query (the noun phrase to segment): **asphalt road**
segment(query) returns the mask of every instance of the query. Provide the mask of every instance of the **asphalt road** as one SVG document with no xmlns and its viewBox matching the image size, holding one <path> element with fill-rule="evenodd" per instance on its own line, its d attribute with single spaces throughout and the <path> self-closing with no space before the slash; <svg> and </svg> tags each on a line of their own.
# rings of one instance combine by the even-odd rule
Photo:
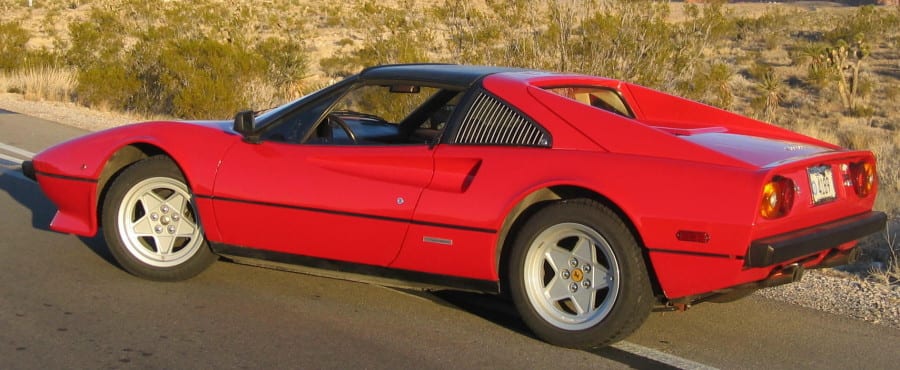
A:
<svg viewBox="0 0 900 370">
<path fill-rule="evenodd" d="M 134 278 L 116 266 L 100 238 L 80 238 L 47 230 L 55 208 L 40 192 L 37 185 L 18 174 L 16 162 L 48 146 L 85 132 L 69 127 L 0 110 L 0 354 L 0 369 L 70 368 L 288 368 L 647 368 L 697 367 L 738 368 L 835 368 L 896 369 L 900 360 L 900 331 L 753 296 L 730 304 L 702 304 L 684 313 L 654 313 L 637 333 L 615 347 L 593 352 L 576 351 L 550 346 L 532 338 L 506 302 L 491 296 L 452 292 L 410 292 L 357 283 L 258 268 L 221 261 L 193 280 L 176 283 L 157 283 Z"/>
</svg>

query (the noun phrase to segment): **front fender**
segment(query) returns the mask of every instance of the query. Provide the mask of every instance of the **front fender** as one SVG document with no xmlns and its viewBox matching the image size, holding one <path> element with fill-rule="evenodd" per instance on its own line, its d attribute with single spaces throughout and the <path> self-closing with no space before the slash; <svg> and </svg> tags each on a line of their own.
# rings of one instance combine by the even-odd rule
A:
<svg viewBox="0 0 900 370">
<path fill-rule="evenodd" d="M 86 135 L 58 144 L 39 153 L 33 159 L 35 176 L 43 191 L 58 208 L 57 214 L 51 224 L 52 230 L 84 236 L 95 236 L 98 228 L 97 218 L 105 166 L 115 154 L 130 146 L 152 148 L 171 157 L 179 166 L 193 192 L 202 195 L 210 195 L 221 155 L 234 143 L 240 141 L 240 136 L 225 128 L 225 124 L 191 124 L 180 122 L 148 122 L 115 128 Z M 207 219 L 214 216 L 210 215 L 201 218 Z"/>
</svg>

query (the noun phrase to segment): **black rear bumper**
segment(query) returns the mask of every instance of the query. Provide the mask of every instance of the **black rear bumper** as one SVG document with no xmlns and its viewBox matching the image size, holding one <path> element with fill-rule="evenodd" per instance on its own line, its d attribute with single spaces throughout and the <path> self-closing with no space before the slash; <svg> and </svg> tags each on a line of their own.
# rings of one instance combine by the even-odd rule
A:
<svg viewBox="0 0 900 370">
<path fill-rule="evenodd" d="M 34 181 L 37 181 L 34 166 L 32 161 L 23 161 L 21 165 L 21 169 L 23 174 L 28 178 Z"/>
<path fill-rule="evenodd" d="M 833 248 L 843 244 L 882 230 L 885 228 L 887 217 L 883 212 L 872 211 L 867 213 L 796 231 L 759 240 L 752 242 L 745 259 L 745 267 L 764 267 L 780 263 Z"/>
</svg>

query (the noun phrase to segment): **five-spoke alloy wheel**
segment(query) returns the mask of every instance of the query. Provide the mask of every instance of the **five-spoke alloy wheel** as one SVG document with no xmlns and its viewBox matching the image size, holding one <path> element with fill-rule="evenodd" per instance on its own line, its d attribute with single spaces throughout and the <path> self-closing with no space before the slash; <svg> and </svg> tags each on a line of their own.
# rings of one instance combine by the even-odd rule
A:
<svg viewBox="0 0 900 370">
<path fill-rule="evenodd" d="M 156 280 L 179 280 L 189 278 L 204 270 L 216 258 L 206 244 L 192 201 L 192 196 L 183 176 L 173 162 L 166 157 L 156 156 L 138 162 L 128 167 L 114 180 L 104 201 L 102 220 L 105 238 L 112 254 L 124 269 L 138 276 Z"/>
<path fill-rule="evenodd" d="M 552 202 L 530 217 L 519 231 L 509 259 L 507 285 L 514 303 L 522 318 L 538 337 L 557 345 L 578 348 L 600 347 L 622 339 L 633 332 L 648 316 L 654 298 L 640 249 L 628 228 L 614 212 L 597 202 L 585 199 Z"/>
</svg>

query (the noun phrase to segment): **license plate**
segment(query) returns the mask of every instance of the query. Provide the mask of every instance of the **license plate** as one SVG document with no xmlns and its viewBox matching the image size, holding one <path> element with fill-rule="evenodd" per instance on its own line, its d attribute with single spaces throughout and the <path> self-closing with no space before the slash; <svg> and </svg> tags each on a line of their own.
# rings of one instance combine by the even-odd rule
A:
<svg viewBox="0 0 900 370">
<path fill-rule="evenodd" d="M 808 174 L 813 204 L 820 204 L 835 199 L 836 195 L 833 176 L 831 166 L 823 165 L 808 168 Z"/>
</svg>

